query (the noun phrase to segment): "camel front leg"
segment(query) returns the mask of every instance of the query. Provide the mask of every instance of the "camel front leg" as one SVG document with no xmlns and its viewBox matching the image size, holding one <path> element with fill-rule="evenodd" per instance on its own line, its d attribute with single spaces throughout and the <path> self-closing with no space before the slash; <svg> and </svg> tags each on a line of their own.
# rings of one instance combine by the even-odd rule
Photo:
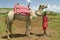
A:
<svg viewBox="0 0 60 40">
<path fill-rule="evenodd" d="M 28 37 L 30 37 L 30 31 L 31 21 L 29 20 L 27 21 L 26 22 L 26 32 L 25 32 Z"/>
</svg>

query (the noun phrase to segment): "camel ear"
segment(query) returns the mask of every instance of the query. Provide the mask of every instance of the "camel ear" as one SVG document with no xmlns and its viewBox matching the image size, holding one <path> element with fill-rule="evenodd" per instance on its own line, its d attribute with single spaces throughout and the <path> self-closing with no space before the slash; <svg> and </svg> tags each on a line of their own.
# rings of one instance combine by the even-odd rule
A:
<svg viewBox="0 0 60 40">
<path fill-rule="evenodd" d="M 43 8 L 44 8 L 44 5 L 41 5 L 38 7 Z"/>
<path fill-rule="evenodd" d="M 41 7 L 41 5 L 39 5 L 39 10 Z"/>
<path fill-rule="evenodd" d="M 41 7 L 41 6 L 42 5 L 38 6 Z"/>
</svg>

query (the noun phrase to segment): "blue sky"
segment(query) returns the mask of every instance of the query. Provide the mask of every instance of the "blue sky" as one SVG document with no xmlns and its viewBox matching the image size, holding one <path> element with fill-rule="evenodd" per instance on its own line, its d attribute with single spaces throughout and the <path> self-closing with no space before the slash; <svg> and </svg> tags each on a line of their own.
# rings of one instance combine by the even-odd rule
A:
<svg viewBox="0 0 60 40">
<path fill-rule="evenodd" d="M 47 11 L 48 10 L 55 11 L 56 12 L 60 12 L 60 0 L 29 0 L 31 1 L 30 4 L 31 2 L 30 7 L 33 9 L 38 9 L 38 7 L 40 4 L 44 4 L 48 5 Z M 2 7 L 6 8 L 4 7 L 9 8 L 13 8 L 15 3 L 19 2 L 21 5 L 27 6 L 28 4 L 27 0 L 0 0 L 0 8 L 4 8 Z"/>
</svg>

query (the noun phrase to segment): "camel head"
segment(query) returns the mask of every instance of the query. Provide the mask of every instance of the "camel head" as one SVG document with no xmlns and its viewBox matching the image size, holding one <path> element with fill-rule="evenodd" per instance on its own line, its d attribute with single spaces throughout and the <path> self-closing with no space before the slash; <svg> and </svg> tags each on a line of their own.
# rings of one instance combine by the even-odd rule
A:
<svg viewBox="0 0 60 40">
<path fill-rule="evenodd" d="M 47 5 L 39 5 L 39 9 L 35 11 L 31 10 L 31 19 L 34 17 L 42 16 L 43 14 L 43 9 L 47 8 Z"/>
<path fill-rule="evenodd" d="M 47 5 L 42 4 L 38 6 L 40 7 L 39 8 L 37 12 L 35 13 L 38 15 L 42 15 L 43 14 L 43 10 L 48 7 L 47 6 Z"/>
<path fill-rule="evenodd" d="M 42 4 L 40 5 L 39 6 L 39 10 L 43 10 L 43 9 L 47 8 L 47 5 Z"/>
</svg>

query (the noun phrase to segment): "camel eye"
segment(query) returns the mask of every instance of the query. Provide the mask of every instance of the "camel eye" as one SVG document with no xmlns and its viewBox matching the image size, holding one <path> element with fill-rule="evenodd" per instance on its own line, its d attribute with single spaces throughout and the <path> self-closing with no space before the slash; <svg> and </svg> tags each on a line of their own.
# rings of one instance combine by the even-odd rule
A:
<svg viewBox="0 0 60 40">
<path fill-rule="evenodd" d="M 41 8 L 41 5 L 40 6 Z"/>
<path fill-rule="evenodd" d="M 44 5 L 41 6 L 44 7 Z"/>
</svg>

